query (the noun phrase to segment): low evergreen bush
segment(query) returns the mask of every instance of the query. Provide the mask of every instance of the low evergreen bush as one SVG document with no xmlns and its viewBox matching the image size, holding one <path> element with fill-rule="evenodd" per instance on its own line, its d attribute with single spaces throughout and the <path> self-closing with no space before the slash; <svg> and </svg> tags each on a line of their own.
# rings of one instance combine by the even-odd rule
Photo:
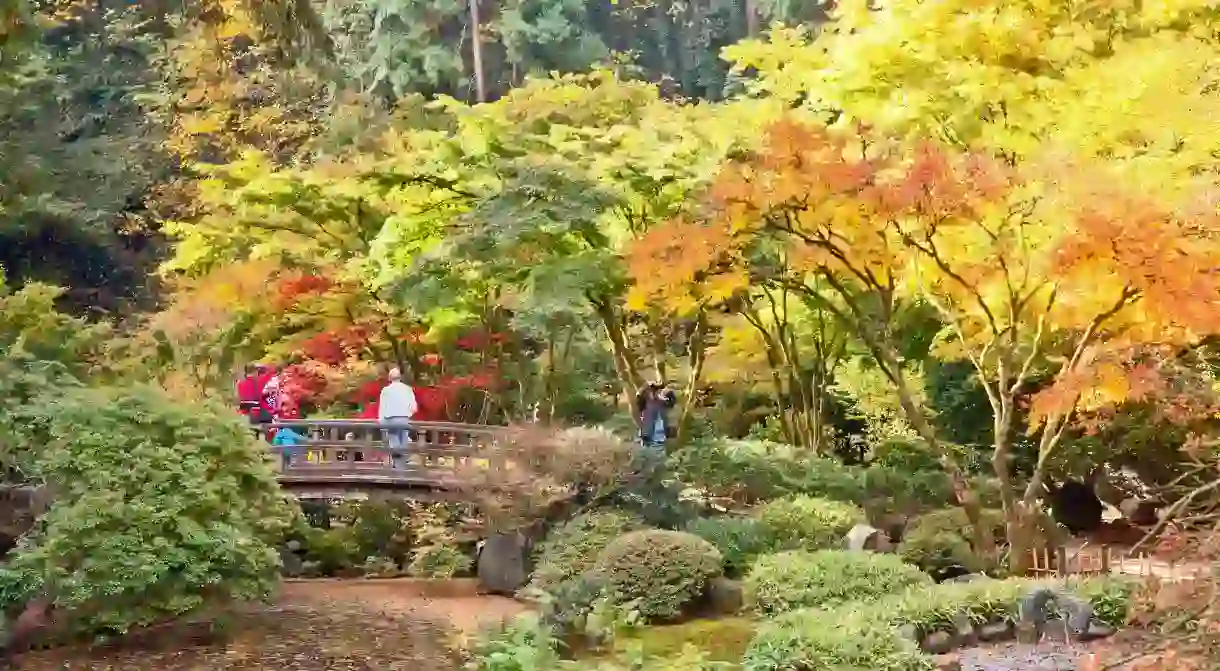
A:
<svg viewBox="0 0 1220 671">
<path fill-rule="evenodd" d="M 724 560 L 726 576 L 735 577 L 743 575 L 755 558 L 771 550 L 773 540 L 758 519 L 725 515 L 720 517 L 696 519 L 685 530 L 706 540 L 719 550 Z"/>
<path fill-rule="evenodd" d="M 853 505 L 838 501 L 806 496 L 795 496 L 768 502 L 758 508 L 756 514 L 770 547 L 778 549 L 803 549 L 812 551 L 840 547 L 845 536 L 852 527 L 867 520 L 864 511 Z"/>
<path fill-rule="evenodd" d="M 1048 582 L 1025 579 L 1012 579 L 953 583 L 909 588 L 901 593 L 862 604 L 846 603 L 827 609 L 806 609 L 789 612 L 764 625 L 752 641 L 743 658 L 743 671 L 789 671 L 793 669 L 825 669 L 848 668 L 881 671 L 924 671 L 934 668 L 931 657 L 920 653 L 914 642 L 902 638 L 896 631 L 901 625 L 912 625 L 920 636 L 936 631 L 950 630 L 956 618 L 963 613 L 975 623 L 1006 621 L 1015 623 L 1021 598 L 1033 587 Z M 1067 590 L 1093 603 L 1097 619 L 1112 625 L 1121 624 L 1130 605 L 1134 584 L 1124 580 L 1100 579 L 1074 584 Z"/>
<path fill-rule="evenodd" d="M 743 583 L 746 605 L 759 614 L 771 616 L 803 608 L 825 607 L 848 601 L 863 603 L 916 586 L 931 584 L 931 579 L 921 571 L 893 555 L 865 552 L 829 550 L 817 552 L 793 551 L 760 557 L 752 566 Z"/>
</svg>

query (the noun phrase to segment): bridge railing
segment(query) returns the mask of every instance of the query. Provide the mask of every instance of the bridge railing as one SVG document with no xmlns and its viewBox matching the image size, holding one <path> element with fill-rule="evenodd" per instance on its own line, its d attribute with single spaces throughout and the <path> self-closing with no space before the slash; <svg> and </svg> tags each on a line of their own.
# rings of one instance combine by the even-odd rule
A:
<svg viewBox="0 0 1220 671">
<path fill-rule="evenodd" d="M 495 467 L 494 445 L 508 431 L 506 427 L 439 422 L 412 422 L 407 429 L 407 437 L 402 448 L 391 450 L 385 442 L 385 428 L 375 420 L 305 420 L 279 420 L 271 424 L 271 428 L 289 428 L 305 437 L 301 444 L 294 446 L 269 446 L 272 451 L 292 458 L 276 460 L 282 480 L 308 481 L 339 477 L 365 476 L 369 478 L 426 483 L 442 483 L 454 480 L 459 469 L 473 464 L 488 468 Z"/>
</svg>

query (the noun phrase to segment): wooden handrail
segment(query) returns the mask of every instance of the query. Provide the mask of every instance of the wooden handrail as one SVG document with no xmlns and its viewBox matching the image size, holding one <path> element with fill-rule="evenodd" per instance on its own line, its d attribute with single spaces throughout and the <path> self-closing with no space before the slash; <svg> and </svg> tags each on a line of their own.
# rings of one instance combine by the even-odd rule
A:
<svg viewBox="0 0 1220 671">
<path fill-rule="evenodd" d="M 439 486 L 450 486 L 455 483 L 460 467 L 487 460 L 486 447 L 496 444 L 496 438 L 510 431 L 509 427 L 441 422 L 410 422 L 400 427 L 386 426 L 374 419 L 291 419 L 272 422 L 266 428 L 288 428 L 305 435 L 296 446 L 268 445 L 271 451 L 282 454 L 292 451 L 293 461 L 277 460 L 281 482 L 288 484 L 325 481 L 358 482 L 362 480 L 397 481 L 413 486 L 431 482 Z M 390 450 L 385 443 L 383 431 L 397 428 L 409 431 L 409 438 L 401 449 Z M 495 458 L 478 465 L 490 468 Z M 483 452 L 483 459 L 476 458 L 477 452 Z"/>
</svg>

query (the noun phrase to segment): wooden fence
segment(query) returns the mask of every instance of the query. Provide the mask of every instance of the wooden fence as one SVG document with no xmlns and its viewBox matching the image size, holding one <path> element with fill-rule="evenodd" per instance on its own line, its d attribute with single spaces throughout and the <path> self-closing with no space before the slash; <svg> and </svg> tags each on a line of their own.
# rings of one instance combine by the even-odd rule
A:
<svg viewBox="0 0 1220 671">
<path fill-rule="evenodd" d="M 1168 582 L 1179 582 L 1198 579 L 1211 573 L 1212 565 L 1204 562 L 1181 562 L 1152 556 L 1142 552 L 1133 554 L 1126 548 L 1110 546 L 1091 546 L 1087 544 L 1076 548 L 1061 547 L 1034 550 L 1031 573 L 1035 576 L 1060 578 L 1073 577 L 1081 578 L 1108 575 L 1120 575 L 1157 579 Z"/>
</svg>

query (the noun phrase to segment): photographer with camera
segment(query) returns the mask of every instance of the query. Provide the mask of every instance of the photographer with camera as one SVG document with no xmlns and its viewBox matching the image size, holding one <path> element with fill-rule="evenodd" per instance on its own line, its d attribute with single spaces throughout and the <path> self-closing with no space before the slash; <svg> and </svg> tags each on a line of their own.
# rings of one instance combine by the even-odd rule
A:
<svg viewBox="0 0 1220 671">
<path fill-rule="evenodd" d="M 640 439 L 645 449 L 663 454 L 666 441 L 676 435 L 676 428 L 671 425 L 667 411 L 676 405 L 676 394 L 664 381 L 652 381 L 638 392 L 636 399 L 636 407 L 640 423 Z"/>
</svg>

